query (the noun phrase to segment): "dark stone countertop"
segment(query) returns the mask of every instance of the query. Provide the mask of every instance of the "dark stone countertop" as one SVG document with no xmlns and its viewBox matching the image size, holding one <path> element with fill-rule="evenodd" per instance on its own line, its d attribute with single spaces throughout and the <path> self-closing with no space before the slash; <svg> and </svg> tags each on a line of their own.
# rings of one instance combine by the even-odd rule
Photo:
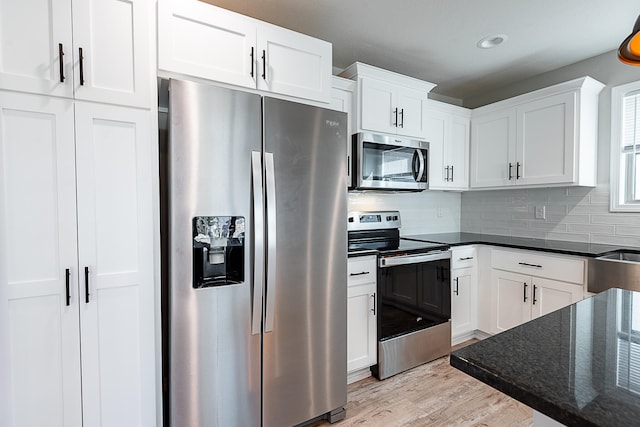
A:
<svg viewBox="0 0 640 427">
<path fill-rule="evenodd" d="M 484 234 L 461 232 L 456 232 L 452 233 L 445 233 L 413 235 L 401 236 L 407 239 L 447 244 L 454 246 L 473 244 L 483 244 L 530 250 L 535 250 L 572 255 L 591 257 L 595 257 L 610 252 L 623 249 L 625 250 L 638 251 L 636 247 L 631 248 L 622 246 L 573 242 L 553 240 L 526 238 Z"/>
<path fill-rule="evenodd" d="M 640 293 L 614 288 L 451 353 L 450 361 L 451 365 L 557 421 L 569 426 L 627 426 L 640 424 Z"/>
</svg>

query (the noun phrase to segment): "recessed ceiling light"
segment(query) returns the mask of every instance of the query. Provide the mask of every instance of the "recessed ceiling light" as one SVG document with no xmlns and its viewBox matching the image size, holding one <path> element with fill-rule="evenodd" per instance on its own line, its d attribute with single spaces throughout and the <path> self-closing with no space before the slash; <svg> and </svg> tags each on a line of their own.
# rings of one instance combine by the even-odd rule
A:
<svg viewBox="0 0 640 427">
<path fill-rule="evenodd" d="M 477 48 L 488 49 L 493 48 L 507 41 L 508 39 L 507 35 L 503 34 L 495 34 L 497 35 L 492 35 L 482 38 L 477 44 Z"/>
</svg>

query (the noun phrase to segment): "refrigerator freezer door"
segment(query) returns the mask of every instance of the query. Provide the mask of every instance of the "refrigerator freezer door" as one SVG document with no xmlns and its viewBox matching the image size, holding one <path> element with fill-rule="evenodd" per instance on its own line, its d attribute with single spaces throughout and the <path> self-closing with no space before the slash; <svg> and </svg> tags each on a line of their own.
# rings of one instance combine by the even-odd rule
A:
<svg viewBox="0 0 640 427">
<path fill-rule="evenodd" d="M 264 398 L 264 427 L 275 427 L 295 425 L 342 407 L 346 404 L 346 288 L 347 206 L 346 187 L 347 163 L 344 152 L 347 141 L 346 114 L 264 97 L 264 116 L 265 153 L 273 153 L 275 186 L 277 238 L 275 268 L 275 284 L 267 283 L 267 317 L 270 305 L 274 307 L 273 330 L 264 334 L 263 364 Z"/>
<path fill-rule="evenodd" d="M 170 86 L 170 103 L 168 165 L 169 218 L 168 249 L 170 256 L 169 274 L 170 358 L 170 417 L 172 426 L 259 426 L 261 422 L 261 334 L 252 334 L 252 267 L 253 263 L 252 170 L 252 151 L 262 152 L 261 101 L 260 96 L 192 83 L 172 80 Z M 236 235 L 244 223 L 244 279 L 242 283 L 196 289 L 193 285 L 193 238 L 206 245 L 217 238 L 232 236 L 221 232 L 192 236 L 192 222 L 195 217 L 213 217 L 217 216 L 242 217 L 244 222 L 235 221 Z M 222 262 L 214 257 L 212 263 Z"/>
</svg>

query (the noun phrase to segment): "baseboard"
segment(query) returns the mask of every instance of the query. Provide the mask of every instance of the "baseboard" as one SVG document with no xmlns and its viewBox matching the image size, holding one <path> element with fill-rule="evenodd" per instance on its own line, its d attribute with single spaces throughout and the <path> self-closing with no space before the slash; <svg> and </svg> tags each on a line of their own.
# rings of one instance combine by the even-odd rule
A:
<svg viewBox="0 0 640 427">
<path fill-rule="evenodd" d="M 476 329 L 476 330 L 457 335 L 452 337 L 451 344 L 453 346 L 460 344 L 469 340 L 474 339 L 482 340 L 487 338 L 492 335 L 482 331 Z"/>
<path fill-rule="evenodd" d="M 369 367 L 367 367 L 359 370 L 358 370 L 348 373 L 347 378 L 347 384 L 351 384 L 371 376 L 371 371 Z"/>
</svg>

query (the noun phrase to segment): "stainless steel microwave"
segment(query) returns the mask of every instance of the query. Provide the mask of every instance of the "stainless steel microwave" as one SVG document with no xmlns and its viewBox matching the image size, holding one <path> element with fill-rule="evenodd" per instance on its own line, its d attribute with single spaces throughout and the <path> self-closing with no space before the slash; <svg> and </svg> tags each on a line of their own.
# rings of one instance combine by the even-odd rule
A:
<svg viewBox="0 0 640 427">
<path fill-rule="evenodd" d="M 393 136 L 368 133 L 357 133 L 352 136 L 353 149 L 352 154 L 353 161 L 352 176 L 353 181 L 351 188 L 357 189 L 418 191 L 428 189 L 428 142 Z"/>
</svg>

